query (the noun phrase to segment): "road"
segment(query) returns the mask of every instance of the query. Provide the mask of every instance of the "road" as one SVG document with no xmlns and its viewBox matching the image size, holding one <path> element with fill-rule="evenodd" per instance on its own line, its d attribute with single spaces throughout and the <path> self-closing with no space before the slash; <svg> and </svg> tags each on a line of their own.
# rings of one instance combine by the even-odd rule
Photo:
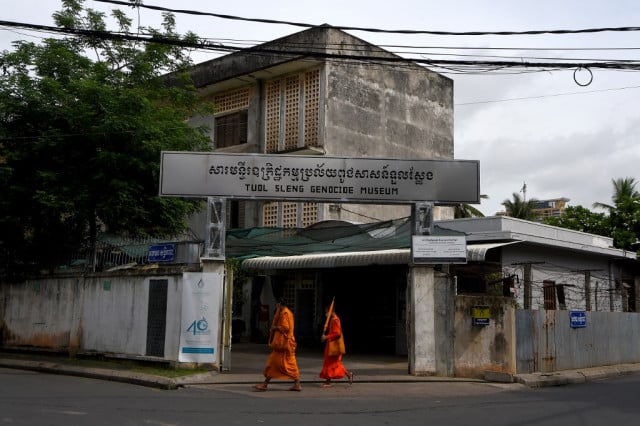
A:
<svg viewBox="0 0 640 426">
<path fill-rule="evenodd" d="M 355 383 L 352 387 L 340 382 L 330 389 L 320 389 L 317 384 L 307 384 L 300 393 L 287 391 L 289 383 L 274 383 L 266 393 L 255 392 L 247 385 L 202 385 L 170 391 L 107 381 L 0 368 L 0 424 L 17 425 L 300 425 L 345 425 L 355 426 L 386 425 L 526 425 L 599 426 L 604 424 L 627 425 L 639 424 L 640 406 L 637 401 L 637 391 L 640 387 L 640 374 L 577 385 L 532 389 L 516 384 L 431 382 L 427 383 Z"/>
</svg>

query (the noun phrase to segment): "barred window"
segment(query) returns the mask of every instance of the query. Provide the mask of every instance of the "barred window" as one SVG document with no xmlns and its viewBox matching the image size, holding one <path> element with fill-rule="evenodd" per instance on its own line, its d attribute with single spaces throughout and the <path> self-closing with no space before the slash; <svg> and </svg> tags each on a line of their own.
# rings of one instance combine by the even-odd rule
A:
<svg viewBox="0 0 640 426">
<path fill-rule="evenodd" d="M 215 130 L 214 143 L 216 148 L 222 148 L 247 143 L 247 136 L 248 114 L 247 109 L 233 113 L 215 117 Z"/>
</svg>

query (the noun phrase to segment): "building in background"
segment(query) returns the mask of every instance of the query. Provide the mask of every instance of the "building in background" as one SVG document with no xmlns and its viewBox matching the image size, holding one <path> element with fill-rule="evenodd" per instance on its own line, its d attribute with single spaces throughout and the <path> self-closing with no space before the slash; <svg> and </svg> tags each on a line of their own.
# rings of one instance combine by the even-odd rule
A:
<svg viewBox="0 0 640 426">
<path fill-rule="evenodd" d="M 543 200 L 537 200 L 537 203 L 533 209 L 533 211 L 537 214 L 539 220 L 550 217 L 560 217 L 564 212 L 570 199 L 562 197 L 560 198 L 551 199 Z"/>
</svg>

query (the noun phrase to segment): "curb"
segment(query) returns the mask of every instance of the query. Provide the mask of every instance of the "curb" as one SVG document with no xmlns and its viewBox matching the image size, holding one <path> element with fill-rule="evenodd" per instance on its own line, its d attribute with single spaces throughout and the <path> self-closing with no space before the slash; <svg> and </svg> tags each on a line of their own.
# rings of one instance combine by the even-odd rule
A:
<svg viewBox="0 0 640 426">
<path fill-rule="evenodd" d="M 79 367 L 51 362 L 18 360 L 14 359 L 0 359 L 0 368 L 12 368 L 54 374 L 66 375 L 105 380 L 138 385 L 165 390 L 175 390 L 181 387 L 203 385 L 252 384 L 255 380 L 237 375 L 226 376 L 219 374 L 206 373 L 194 376 L 187 376 L 174 379 L 141 373 L 98 368 Z M 537 373 L 516 375 L 496 374 L 485 374 L 485 379 L 438 377 L 414 377 L 410 378 L 388 377 L 359 377 L 357 381 L 361 383 L 459 383 L 463 382 L 484 383 L 496 382 L 509 383 L 517 383 L 532 388 L 536 388 L 585 383 L 624 375 L 640 373 L 640 364 L 621 364 L 617 365 L 544 373 Z M 303 380 L 302 383 L 319 383 L 319 380 Z"/>
<path fill-rule="evenodd" d="M 175 380 L 167 378 L 140 373 L 136 373 L 106 369 L 77 367 L 47 362 L 43 362 L 0 359 L 0 367 L 26 370 L 54 374 L 58 374 L 105 380 L 133 384 L 167 390 L 175 390 L 180 386 Z"/>
<path fill-rule="evenodd" d="M 569 385 L 570 384 L 578 384 L 595 381 L 629 374 L 640 373 L 640 364 L 620 364 L 616 365 L 554 372 L 546 373 L 538 373 L 518 375 L 513 377 L 516 382 L 532 388 Z"/>
</svg>

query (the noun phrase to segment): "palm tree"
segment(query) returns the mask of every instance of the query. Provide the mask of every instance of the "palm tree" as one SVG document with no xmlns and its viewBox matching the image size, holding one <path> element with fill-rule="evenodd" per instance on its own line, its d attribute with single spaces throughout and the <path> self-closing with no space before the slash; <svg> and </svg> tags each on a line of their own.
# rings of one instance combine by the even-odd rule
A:
<svg viewBox="0 0 640 426">
<path fill-rule="evenodd" d="M 537 214 L 534 210 L 539 200 L 535 199 L 531 199 L 527 201 L 521 198 L 519 194 L 514 192 L 512 195 L 513 199 L 512 200 L 506 199 L 502 204 L 505 208 L 507 216 L 527 220 L 536 220 Z"/>
<path fill-rule="evenodd" d="M 613 180 L 614 192 L 612 196 L 613 205 L 597 202 L 593 204 L 593 208 L 600 208 L 608 210 L 608 216 L 611 236 L 613 239 L 615 247 L 626 250 L 637 250 L 640 246 L 640 193 L 635 188 L 637 183 L 634 178 L 627 177 Z"/>
<path fill-rule="evenodd" d="M 455 219 L 466 218 L 480 217 L 484 217 L 484 214 L 479 210 L 469 204 L 463 203 L 455 206 L 454 217 Z M 487 199 L 489 198 L 486 194 L 481 194 L 479 199 Z"/>
<path fill-rule="evenodd" d="M 618 205 L 630 200 L 639 199 L 640 197 L 640 193 L 635 188 L 637 183 L 634 178 L 630 177 L 624 178 L 612 179 L 612 183 L 614 187 L 614 192 L 612 196 L 613 206 L 605 203 L 595 202 L 593 205 L 594 208 L 600 208 L 608 210 L 610 213 L 616 209 Z"/>
</svg>

